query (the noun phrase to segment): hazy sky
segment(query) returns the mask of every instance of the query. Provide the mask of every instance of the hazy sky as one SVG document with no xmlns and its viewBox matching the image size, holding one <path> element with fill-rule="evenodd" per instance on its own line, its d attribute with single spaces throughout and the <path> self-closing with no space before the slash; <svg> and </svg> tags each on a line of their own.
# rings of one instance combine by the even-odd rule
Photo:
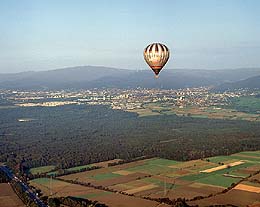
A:
<svg viewBox="0 0 260 207">
<path fill-rule="evenodd" d="M 208 69 L 246 67 L 260 67 L 260 0 L 254 0 L 137 0 L 31 0 L 0 0 L 0 72 L 13 72 L 33 70 L 42 70 L 81 65 L 99 65 L 135 69 L 147 69 L 148 67 L 143 60 L 142 52 L 146 45 L 153 42 L 163 42 L 171 49 L 171 57 L 166 68 L 204 68 Z"/>
</svg>

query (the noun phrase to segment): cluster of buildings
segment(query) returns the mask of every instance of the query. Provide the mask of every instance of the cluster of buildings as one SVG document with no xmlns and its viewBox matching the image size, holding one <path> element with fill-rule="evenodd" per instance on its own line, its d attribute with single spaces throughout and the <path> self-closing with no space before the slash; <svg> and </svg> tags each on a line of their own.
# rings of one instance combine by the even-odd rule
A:
<svg viewBox="0 0 260 207">
<path fill-rule="evenodd" d="M 164 89 L 146 89 L 142 88 L 130 89 L 103 89 L 81 90 L 75 91 L 71 90 L 49 91 L 24 91 L 0 90 L 0 100 L 6 100 L 15 105 L 24 107 L 39 106 L 47 107 L 58 106 L 73 104 L 106 105 L 110 105 L 112 109 L 131 110 L 143 108 L 144 104 L 157 103 L 164 105 L 182 108 L 189 106 L 197 106 L 201 107 L 229 105 L 230 98 L 243 96 L 256 95 L 260 92 L 251 92 L 244 89 L 231 92 L 225 92 L 221 93 L 217 92 L 212 92 L 210 88 L 206 87 L 198 87 L 200 88 L 172 89 L 168 90 Z"/>
</svg>

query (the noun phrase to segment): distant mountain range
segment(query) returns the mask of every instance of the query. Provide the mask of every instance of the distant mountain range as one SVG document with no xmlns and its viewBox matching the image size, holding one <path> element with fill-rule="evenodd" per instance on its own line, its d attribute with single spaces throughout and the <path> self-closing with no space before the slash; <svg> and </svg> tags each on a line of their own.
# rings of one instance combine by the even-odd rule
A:
<svg viewBox="0 0 260 207">
<path fill-rule="evenodd" d="M 229 90 L 237 89 L 241 88 L 260 89 L 260 75 L 256 76 L 242 80 L 230 83 L 225 83 L 215 87 L 214 89 L 218 91 L 222 91 Z"/>
<path fill-rule="evenodd" d="M 113 68 L 92 66 L 80 66 L 46 71 L 34 72 L 26 72 L 11 74 L 0 74 L 0 88 L 5 89 L 56 89 L 68 89 L 107 88 L 134 88 L 138 87 L 149 88 L 157 88 L 174 89 L 190 87 L 209 86 L 214 86 L 219 90 L 224 90 L 230 88 L 242 87 L 253 88 L 260 88 L 260 68 L 229 69 L 215 70 L 187 69 L 166 69 L 162 71 L 159 78 L 155 79 L 152 71 L 147 69 L 139 71 Z"/>
</svg>

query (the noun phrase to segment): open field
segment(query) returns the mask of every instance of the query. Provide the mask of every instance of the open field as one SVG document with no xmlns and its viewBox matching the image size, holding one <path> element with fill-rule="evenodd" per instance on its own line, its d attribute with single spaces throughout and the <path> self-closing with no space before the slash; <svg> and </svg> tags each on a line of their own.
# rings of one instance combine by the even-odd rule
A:
<svg viewBox="0 0 260 207">
<path fill-rule="evenodd" d="M 100 203 L 104 203 L 111 207 L 131 207 L 135 206 L 150 207 L 156 207 L 160 204 L 158 202 L 146 200 L 136 197 L 132 197 L 120 194 L 110 193 L 108 194 L 97 194 L 93 196 L 92 194 L 91 198 L 94 200 L 96 200 L 100 202 Z M 169 206 L 165 204 L 164 207 L 171 207 Z M 89 196 L 87 196 L 85 197 L 90 199 Z"/>
<path fill-rule="evenodd" d="M 182 198 L 191 199 L 197 196 L 207 196 L 210 194 L 221 192 L 224 188 L 218 187 L 216 186 L 206 185 L 199 183 L 192 183 L 190 184 L 177 186 L 177 187 L 170 190 L 167 190 L 165 195 L 165 193 L 164 190 L 158 191 L 149 195 L 149 196 L 153 198 L 168 197 L 172 199 Z"/>
<path fill-rule="evenodd" d="M 35 168 L 31 168 L 30 171 L 30 173 L 34 175 L 37 174 L 46 173 L 51 171 L 55 169 L 55 166 L 51 165 L 49 166 L 44 166 Z"/>
<path fill-rule="evenodd" d="M 124 191 L 129 194 L 133 194 L 144 191 L 156 188 L 157 187 L 159 187 L 157 185 L 153 184 L 150 184 L 143 186 L 128 190 Z"/>
<path fill-rule="evenodd" d="M 205 173 L 209 173 L 224 169 L 235 166 L 245 163 L 242 161 L 238 161 L 236 162 L 231 163 L 224 165 L 223 165 L 216 167 L 201 171 L 199 172 Z"/>
<path fill-rule="evenodd" d="M 94 164 L 90 164 L 88 165 L 83 165 L 70 168 L 65 169 L 61 169 L 66 171 L 68 172 L 77 171 L 78 171 L 88 168 L 92 167 L 93 165 Z M 59 170 L 55 170 L 57 171 L 53 171 L 48 173 L 47 174 L 51 176 L 58 175 L 59 174 Z"/>
<path fill-rule="evenodd" d="M 169 115 L 188 116 L 196 118 L 201 118 L 220 119 L 241 120 L 256 121 L 260 121 L 260 114 L 254 114 L 249 112 L 253 112 L 249 110 L 245 110 L 245 112 L 236 110 L 237 109 L 222 108 L 212 107 L 199 107 L 195 106 L 191 107 L 187 106 L 188 107 L 181 107 L 181 108 L 167 104 L 163 103 L 151 103 L 147 104 L 144 104 L 142 109 L 127 110 L 130 112 L 134 112 L 138 113 L 140 117 L 156 115 Z M 259 106 L 259 99 L 257 103 L 257 106 Z"/>
<path fill-rule="evenodd" d="M 258 161 L 260 164 L 260 155 L 259 151 L 255 151 L 257 152 L 245 152 L 237 153 L 230 156 L 235 157 L 239 157 L 243 158 L 247 160 Z"/>
<path fill-rule="evenodd" d="M 260 98 L 259 98 L 252 96 L 246 96 L 242 97 L 238 97 L 233 99 L 232 102 L 231 107 L 237 109 L 239 111 L 241 111 L 251 113 L 259 113 L 260 111 Z"/>
<path fill-rule="evenodd" d="M 82 165 L 74 167 L 63 169 L 61 170 L 64 170 L 68 172 L 77 171 L 84 170 L 82 169 L 90 168 L 94 166 L 99 167 L 103 167 L 101 168 L 107 167 L 110 165 L 108 164 L 119 163 L 117 162 L 122 161 L 122 159 L 115 159 L 111 160 L 95 163 L 90 164 L 86 165 Z M 49 171 L 48 175 L 58 175 L 59 170 L 51 172 L 49 172 L 50 171 L 51 171 L 50 169 Z M 44 169 L 45 167 L 47 168 L 50 166 L 45 166 L 43 167 L 39 167 Z"/>
<path fill-rule="evenodd" d="M 85 168 L 89 168 L 93 165 L 89 164 L 91 165 L 86 165 L 74 167 L 66 169 L 66 171 L 72 171 L 81 170 Z"/>
<path fill-rule="evenodd" d="M 226 188 L 231 186 L 233 184 L 231 183 L 236 183 L 241 180 L 239 178 L 225 177 L 226 176 L 215 174 L 217 175 L 213 175 L 198 179 L 198 180 L 195 181 L 199 183 L 207 184 L 220 187 L 224 187 Z"/>
<path fill-rule="evenodd" d="M 72 196 L 84 194 L 87 190 L 88 191 L 93 189 L 87 187 L 73 184 L 68 183 L 53 179 L 45 178 L 40 178 L 30 181 L 30 184 L 40 189 L 41 189 L 44 194 L 44 195 L 53 196 L 66 196 L 70 195 Z"/>
<path fill-rule="evenodd" d="M 125 170 L 125 169 L 139 166 L 143 165 L 145 163 L 146 162 L 143 160 L 138 161 L 124 164 L 122 165 L 118 165 L 106 168 L 102 168 L 95 170 L 77 173 L 72 174 L 60 177 L 67 180 L 75 180 L 77 179 L 79 181 L 88 183 L 89 182 L 93 182 L 96 184 L 98 184 L 104 181 L 104 179 L 102 180 L 94 179 L 97 178 L 98 178 L 110 175 L 111 176 L 115 176 L 118 180 L 120 177 L 124 177 L 125 176 L 120 176 L 120 174 L 118 174 L 118 171 Z M 129 173 L 131 174 L 135 173 L 133 172 L 134 173 Z"/>
<path fill-rule="evenodd" d="M 213 163 L 220 164 L 220 163 L 229 164 L 231 161 L 232 160 L 230 156 L 215 156 L 217 157 L 212 157 L 208 158 L 208 161 Z M 234 159 L 233 161 L 235 161 Z M 237 159 L 236 161 L 238 161 Z"/>
<path fill-rule="evenodd" d="M 121 175 L 114 173 L 103 173 L 105 174 L 100 174 L 94 175 L 90 178 L 92 178 L 98 181 L 101 180 L 105 180 L 115 178 L 122 176 Z"/>
<path fill-rule="evenodd" d="M 216 195 L 215 194 L 220 193 L 227 188 L 256 172 L 260 169 L 258 156 L 260 151 L 254 152 L 248 152 L 238 153 L 228 156 L 220 156 L 184 162 L 179 162 L 172 160 L 157 158 L 145 159 L 134 162 L 117 165 L 84 172 L 76 173 L 59 177 L 65 180 L 76 180 L 85 183 L 89 183 L 94 186 L 102 186 L 103 190 L 71 184 L 61 181 L 54 180 L 52 185 L 49 180 L 34 180 L 30 182 L 43 190 L 47 194 L 50 190 L 50 186 L 53 186 L 53 192 L 61 190 L 56 194 L 63 195 L 69 195 L 97 200 L 101 202 L 109 203 L 113 206 L 129 206 L 129 204 L 123 202 L 120 204 L 120 199 L 137 199 L 141 202 L 147 201 L 142 196 L 153 198 L 169 197 L 171 199 L 175 199 L 180 197 L 190 199 L 200 196 L 206 197 L 212 195 L 211 197 L 195 201 L 190 202 L 190 204 L 208 205 L 213 204 L 226 204 L 234 202 L 234 205 L 238 203 L 225 195 L 240 195 L 239 200 L 243 198 L 243 204 L 248 205 L 254 204 L 257 200 L 256 199 L 259 195 L 259 186 L 249 181 L 241 183 L 227 193 Z M 119 199 L 119 202 L 113 203 L 112 198 Z M 133 194 L 133 196 L 122 195 L 122 193 L 129 194 Z M 105 190 L 107 189 L 113 190 L 117 193 Z M 253 176 L 257 179 L 259 174 Z M 137 200 L 133 200 L 130 202 L 137 202 Z M 151 202 L 151 207 L 155 204 Z"/>
<path fill-rule="evenodd" d="M 116 171 L 112 172 L 115 174 L 122 175 L 126 176 L 125 175 L 133 174 L 134 172 L 123 170 L 118 170 L 120 171 Z"/>
<path fill-rule="evenodd" d="M 249 206 L 255 204 L 259 204 L 257 205 L 258 207 L 260 203 L 259 198 L 259 194 L 255 193 L 251 193 L 249 192 L 232 189 L 232 190 L 224 194 L 222 194 L 196 201 L 188 202 L 188 204 L 194 205 L 205 206 L 209 206 L 213 204 L 218 205 L 224 205 L 231 204 L 237 206 Z"/>
<path fill-rule="evenodd" d="M 180 162 L 174 161 L 163 159 L 154 159 L 146 162 L 145 164 L 134 167 L 128 168 L 125 170 L 132 172 L 140 172 L 148 174 L 155 175 L 166 173 L 173 170 L 168 166 L 174 166 L 172 165 L 176 164 Z"/>
<path fill-rule="evenodd" d="M 138 205 L 145 207 L 155 207 L 160 203 L 153 201 L 145 200 L 140 198 L 132 197 L 125 195 L 112 193 L 110 192 L 92 188 L 74 184 L 72 184 L 65 182 L 53 179 L 52 182 L 50 179 L 44 178 L 40 178 L 31 181 L 30 184 L 42 190 L 44 194 L 44 195 L 48 195 L 52 197 L 68 196 L 72 196 L 76 197 L 85 198 L 98 201 L 101 203 L 105 203 L 110 206 L 116 207 L 120 207 L 125 206 L 125 207 L 140 206 Z"/>
<path fill-rule="evenodd" d="M 260 184 L 259 187 L 253 186 L 252 185 L 238 184 L 234 189 L 245 191 L 250 192 L 256 193 L 260 193 Z"/>
<path fill-rule="evenodd" d="M 25 207 L 25 205 L 23 203 L 16 194 L 13 190 L 11 186 L 9 184 L 5 183 L 1 183 L 0 186 L 0 206 L 3 207 Z"/>
</svg>

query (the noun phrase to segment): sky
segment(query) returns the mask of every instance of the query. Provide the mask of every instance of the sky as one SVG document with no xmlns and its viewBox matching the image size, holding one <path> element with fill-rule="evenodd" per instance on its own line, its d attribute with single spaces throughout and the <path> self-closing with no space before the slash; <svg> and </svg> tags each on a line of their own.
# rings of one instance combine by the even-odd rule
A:
<svg viewBox="0 0 260 207">
<path fill-rule="evenodd" d="M 165 68 L 216 69 L 253 67 L 260 67 L 260 1 L 255 0 L 120 0 L 0 0 L 0 73 L 10 73 L 26 71 L 37 71 L 76 66 L 88 65 L 105 66 L 129 69 L 147 69 L 148 67 L 143 59 L 143 50 L 149 43 L 158 42 L 166 44 L 171 52 L 171 56 Z"/>
</svg>

